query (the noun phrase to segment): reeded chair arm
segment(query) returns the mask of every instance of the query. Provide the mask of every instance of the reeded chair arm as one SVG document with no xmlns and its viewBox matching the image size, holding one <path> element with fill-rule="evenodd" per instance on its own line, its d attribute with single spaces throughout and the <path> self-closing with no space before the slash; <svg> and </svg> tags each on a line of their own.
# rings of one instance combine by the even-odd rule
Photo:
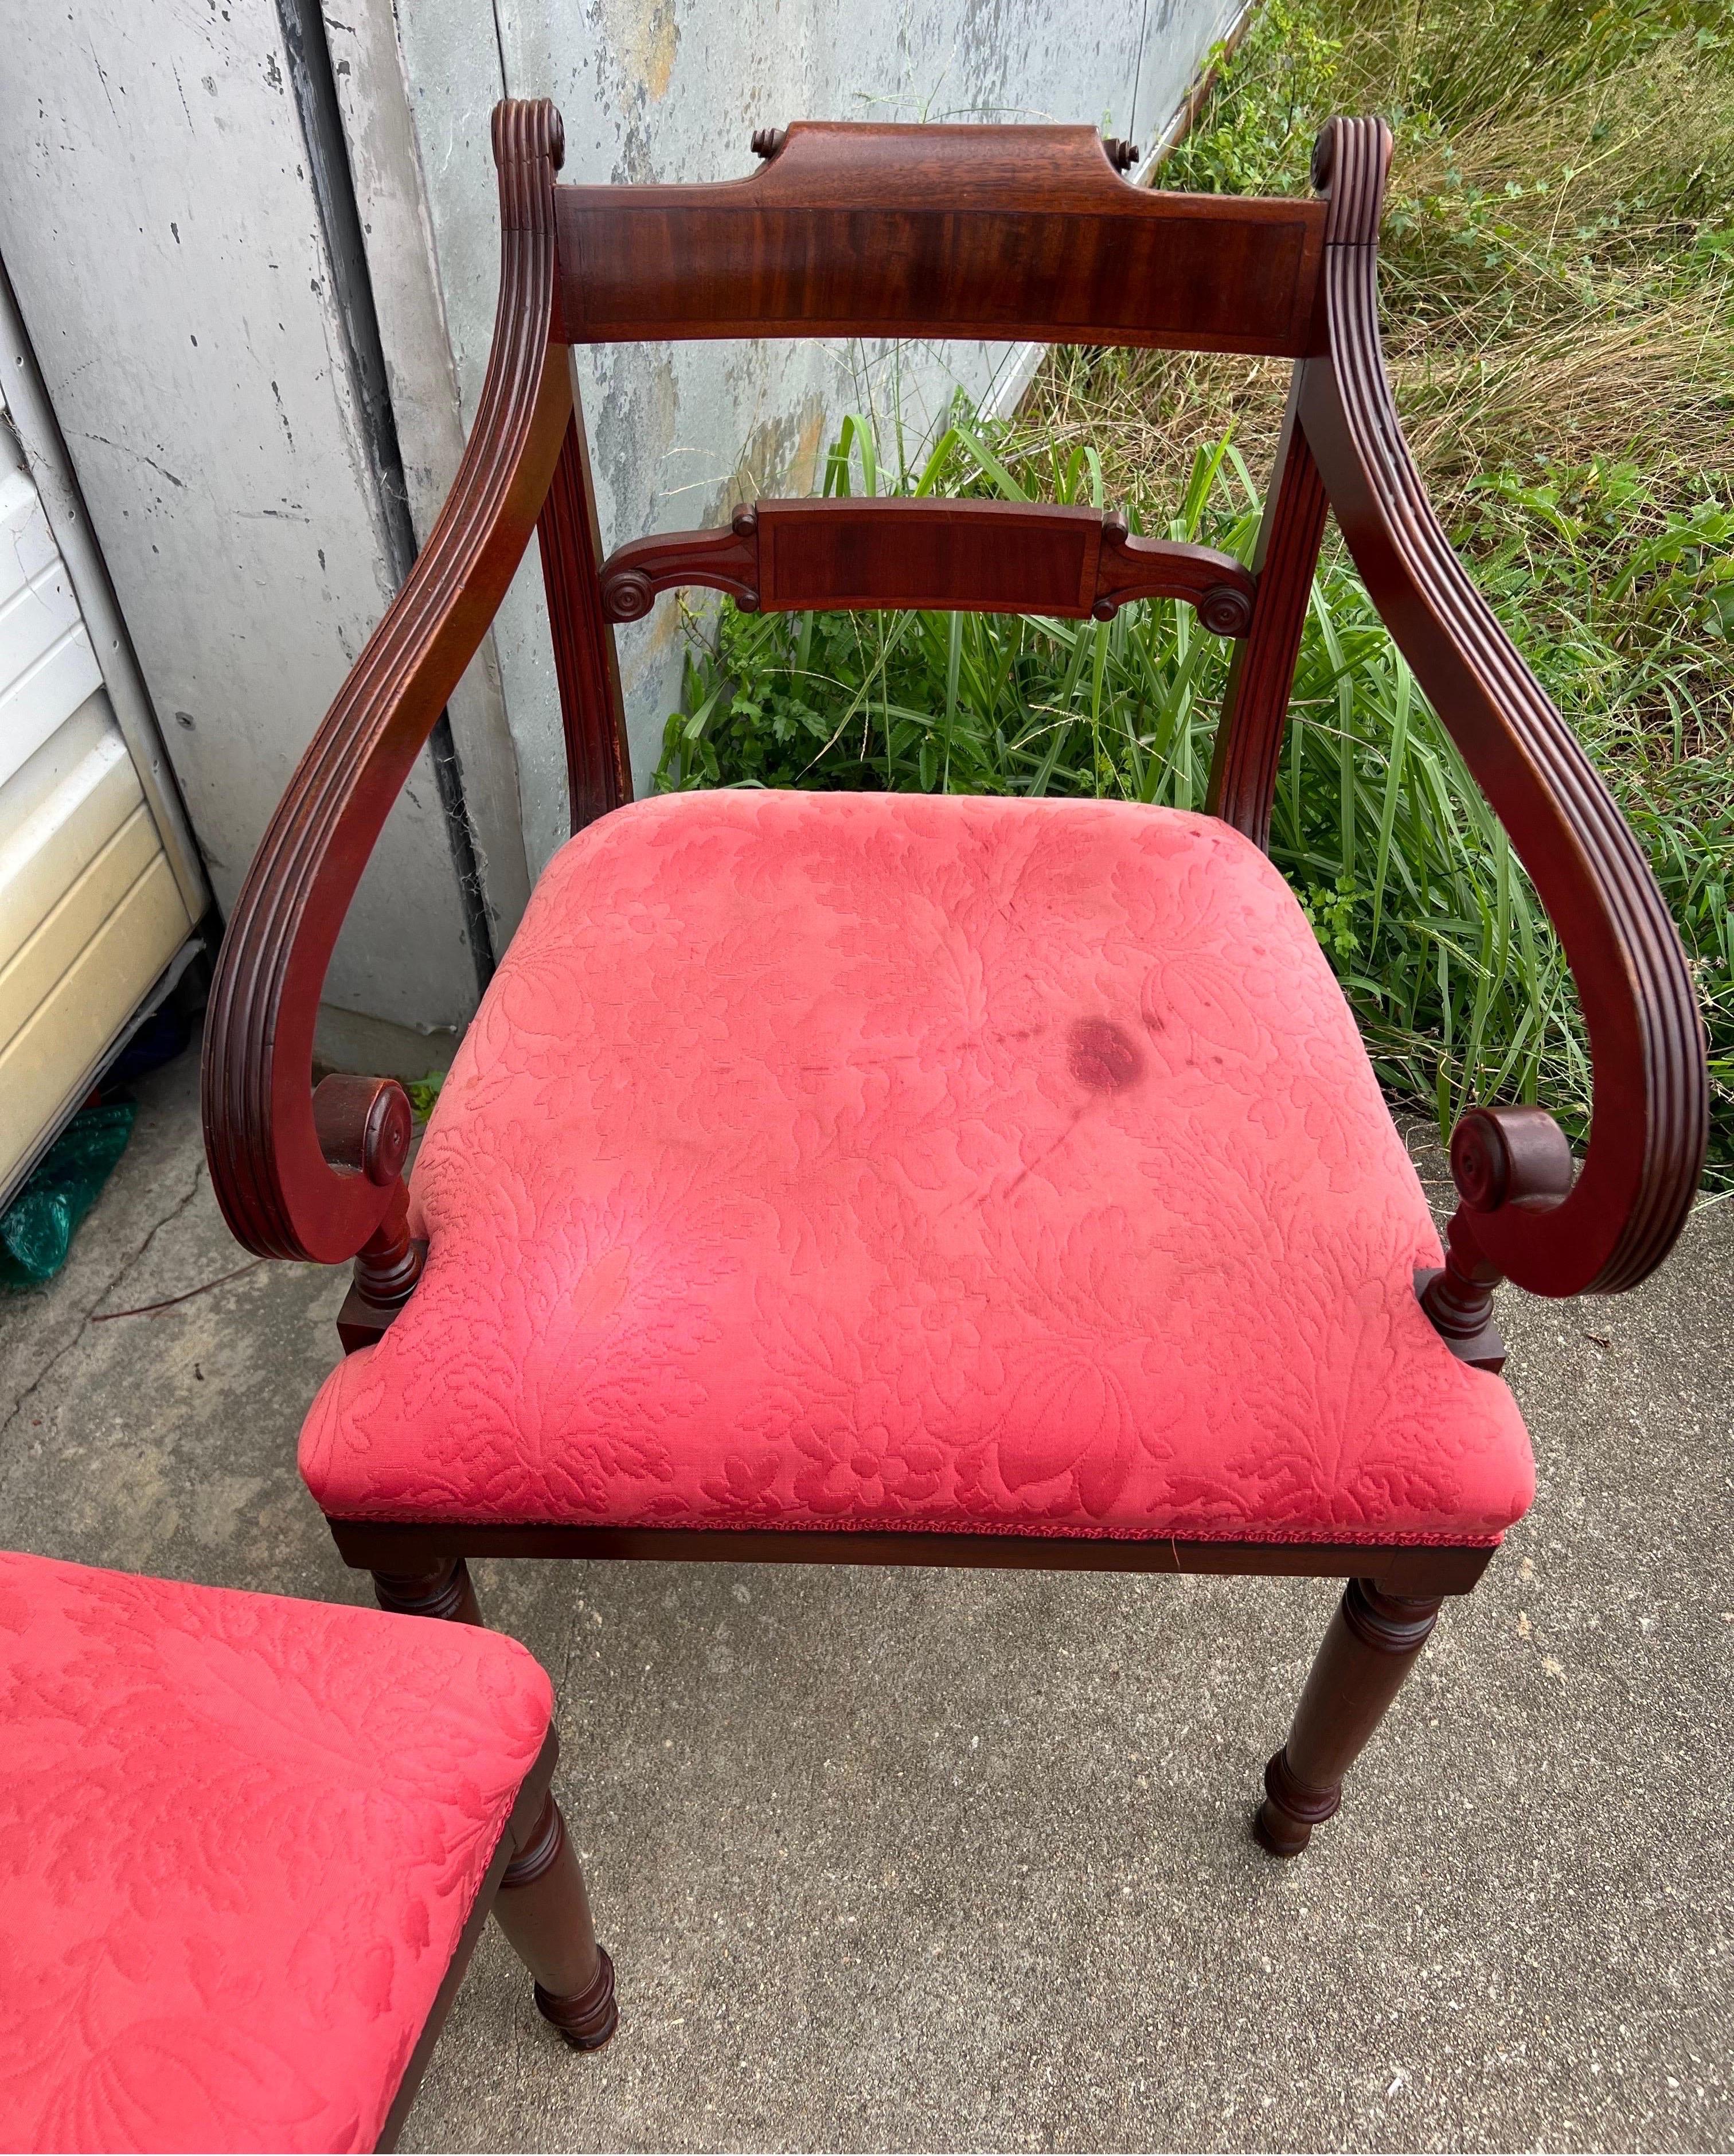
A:
<svg viewBox="0 0 1734 2156">
<path fill-rule="evenodd" d="M 495 338 L 475 424 L 448 501 L 410 576 L 369 640 L 302 759 L 258 850 L 228 927 L 208 1009 L 203 1069 L 203 1126 L 213 1185 L 226 1219 L 239 1241 L 259 1254 L 333 1263 L 355 1255 L 380 1233 L 403 1240 L 401 1168 L 408 1135 L 407 1101 L 387 1081 L 326 1080 L 316 1105 L 310 1081 L 316 1015 L 333 945 L 370 853 L 414 760 L 486 631 L 535 527 L 572 412 L 566 346 L 559 341 L 552 183 L 563 152 L 558 116 L 547 102 L 502 104 L 493 117 L 502 217 L 502 273 Z"/>
<path fill-rule="evenodd" d="M 1453 1133 L 1452 1165 L 1461 1202 L 1450 1229 L 1449 1269 L 1429 1290 L 1429 1310 L 1444 1330 L 1468 1328 L 1496 1276 L 1549 1296 L 1634 1286 L 1660 1264 L 1678 1235 L 1699 1183 L 1706 1145 L 1708 1081 L 1703 1032 L 1680 941 L 1642 849 L 1573 733 L 1527 669 L 1458 560 L 1431 507 L 1401 432 L 1383 364 L 1377 326 L 1375 244 L 1392 138 L 1382 121 L 1334 120 L 1319 138 L 1314 182 L 1327 193 L 1323 352 L 1300 362 L 1295 410 L 1347 543 L 1374 603 L 1508 833 L 1565 945 L 1590 1037 L 1594 1091 L 1590 1142 L 1575 1181 L 1564 1134 L 1538 1109 L 1472 1110 Z"/>
</svg>

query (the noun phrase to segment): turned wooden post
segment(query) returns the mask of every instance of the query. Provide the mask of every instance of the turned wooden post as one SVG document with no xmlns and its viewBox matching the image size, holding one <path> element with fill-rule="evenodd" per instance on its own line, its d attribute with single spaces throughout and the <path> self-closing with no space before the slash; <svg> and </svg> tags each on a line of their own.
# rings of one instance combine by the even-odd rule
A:
<svg viewBox="0 0 1734 2156">
<path fill-rule="evenodd" d="M 408 1228 L 407 1190 L 400 1179 L 393 1191 L 391 1206 L 383 1221 L 356 1257 L 351 1288 L 337 1315 L 337 1330 L 346 1355 L 376 1343 L 413 1294 L 425 1265 L 426 1244 L 411 1237 Z"/>
<path fill-rule="evenodd" d="M 1573 1188 L 1575 1163 L 1565 1134 L 1550 1115 L 1535 1106 L 1469 1110 L 1452 1132 L 1449 1163 L 1461 1201 L 1447 1226 L 1444 1269 L 1417 1272 L 1416 1288 L 1424 1312 L 1456 1357 L 1497 1375 L 1504 1368 L 1507 1351 L 1493 1320 L 1493 1291 L 1505 1276 L 1484 1253 L 1476 1225 L 1511 1206 L 1526 1207 L 1532 1216 L 1563 1201 Z"/>
<path fill-rule="evenodd" d="M 1370 1580 L 1350 1580 L 1307 1680 L 1286 1744 L 1270 1759 L 1265 1774 L 1266 1796 L 1254 1820 L 1257 1839 L 1273 1855 L 1291 1857 L 1307 1847 L 1314 1826 L 1332 1817 L 1340 1807 L 1342 1777 L 1376 1729 L 1434 1626 L 1440 1599 L 1407 1600 L 1383 1594 Z"/>
<path fill-rule="evenodd" d="M 413 1137 L 413 1117 L 408 1096 L 395 1081 L 334 1073 L 323 1080 L 312 1095 L 315 1130 L 322 1155 L 330 1167 L 391 1193 L 386 1213 L 357 1255 L 351 1289 L 338 1314 L 337 1327 L 345 1354 L 375 1343 L 412 1295 L 424 1267 L 426 1246 L 409 1235 L 407 1189 L 401 1176 Z"/>
<path fill-rule="evenodd" d="M 581 1868 L 569 1840 L 560 1809 L 551 1790 L 541 1811 L 505 1873 L 494 1910 L 503 1932 L 535 1980 L 535 1999 L 539 2012 L 576 2048 L 592 2051 L 608 2043 L 618 2024 L 613 1962 L 598 1944 Z"/>
<path fill-rule="evenodd" d="M 1465 1209 L 1460 1207 L 1449 1221 L 1444 1238 L 1445 1265 L 1442 1269 L 1418 1269 L 1414 1276 L 1416 1293 L 1430 1322 L 1459 1359 L 1496 1375 L 1502 1372 L 1507 1358 L 1506 1346 L 1494 1320 L 1494 1291 L 1503 1277 L 1484 1257 L 1465 1224 Z"/>
<path fill-rule="evenodd" d="M 480 1626 L 485 1625 L 465 1561 L 461 1556 L 424 1574 L 403 1574 L 375 1571 L 372 1574 L 378 1607 L 391 1613 L 446 1620 Z"/>
</svg>

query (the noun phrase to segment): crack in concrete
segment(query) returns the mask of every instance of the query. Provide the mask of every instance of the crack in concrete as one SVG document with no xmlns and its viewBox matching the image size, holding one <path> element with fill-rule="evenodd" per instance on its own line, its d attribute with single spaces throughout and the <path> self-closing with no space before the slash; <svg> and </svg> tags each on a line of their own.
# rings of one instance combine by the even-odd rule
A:
<svg viewBox="0 0 1734 2156">
<path fill-rule="evenodd" d="M 183 1216 L 198 1195 L 201 1182 L 208 1171 L 202 1158 L 196 1163 L 190 1185 L 172 1207 L 154 1222 L 138 1245 L 131 1252 L 86 1305 L 74 1329 L 61 1348 L 54 1352 L 23 1389 L 16 1395 L 13 1405 L 0 1424 L 0 1443 L 58 1366 L 82 1343 L 94 1316 L 147 1254 L 158 1235 Z"/>
</svg>

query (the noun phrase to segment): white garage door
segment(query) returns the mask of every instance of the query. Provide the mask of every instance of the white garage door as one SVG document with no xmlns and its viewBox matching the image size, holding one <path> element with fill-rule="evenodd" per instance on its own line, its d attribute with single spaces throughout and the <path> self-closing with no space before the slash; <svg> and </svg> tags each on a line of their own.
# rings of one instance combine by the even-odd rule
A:
<svg viewBox="0 0 1734 2156">
<path fill-rule="evenodd" d="M 69 1112 L 187 941 L 195 924 L 116 718 L 88 628 L 0 389 L 0 1204 Z"/>
</svg>

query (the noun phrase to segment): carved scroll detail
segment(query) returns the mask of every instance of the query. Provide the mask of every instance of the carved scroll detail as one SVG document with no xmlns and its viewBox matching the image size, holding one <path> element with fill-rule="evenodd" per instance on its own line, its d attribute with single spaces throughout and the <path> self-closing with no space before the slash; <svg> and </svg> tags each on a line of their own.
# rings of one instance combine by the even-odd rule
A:
<svg viewBox="0 0 1734 2156">
<path fill-rule="evenodd" d="M 754 511 L 737 509 L 728 530 L 656 535 L 632 542 L 617 551 L 603 565 L 601 583 L 603 614 L 612 623 L 630 623 L 648 615 L 658 593 L 670 588 L 699 586 L 726 592 L 748 613 L 758 609 L 758 554 Z"/>
<path fill-rule="evenodd" d="M 1233 557 L 1216 550 L 1177 542 L 1154 540 L 1131 536 L 1125 516 L 1114 511 L 1105 516 L 1091 611 L 1095 619 L 1110 620 L 1122 604 L 1147 597 L 1173 597 L 1193 604 L 1204 627 L 1213 634 L 1229 638 L 1244 637 L 1251 623 L 1254 578 Z"/>
</svg>

